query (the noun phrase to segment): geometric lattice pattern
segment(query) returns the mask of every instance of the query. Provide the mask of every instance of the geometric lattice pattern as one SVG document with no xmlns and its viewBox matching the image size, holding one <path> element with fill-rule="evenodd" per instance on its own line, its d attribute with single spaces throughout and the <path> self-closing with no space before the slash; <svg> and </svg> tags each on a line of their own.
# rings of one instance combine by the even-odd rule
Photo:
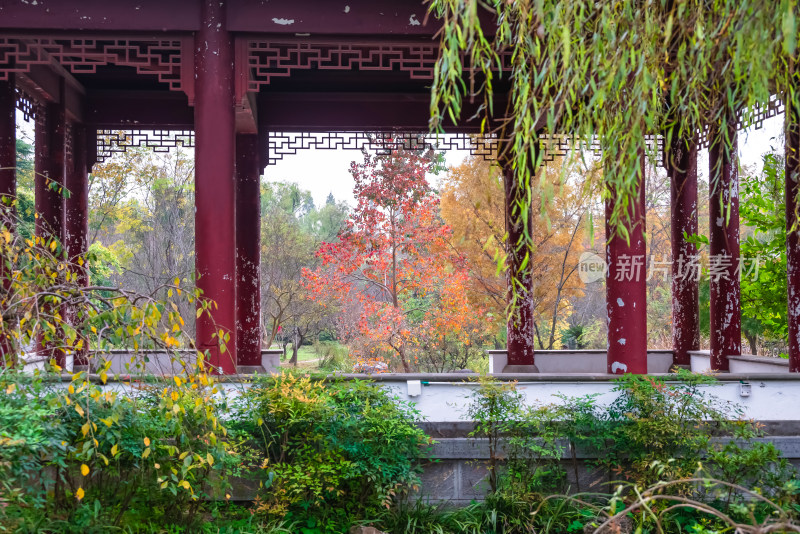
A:
<svg viewBox="0 0 800 534">
<path fill-rule="evenodd" d="M 300 150 L 308 149 L 331 150 L 365 150 L 381 155 L 387 154 L 394 150 L 412 150 L 416 151 L 437 150 L 469 150 L 471 154 L 481 156 L 485 159 L 492 159 L 496 153 L 497 138 L 489 136 L 484 137 L 467 134 L 454 134 L 443 136 L 431 134 L 400 132 L 388 133 L 374 133 L 359 131 L 350 132 L 323 132 L 319 133 L 299 132 L 269 132 L 268 165 L 273 165 L 288 155 L 295 155 Z"/>
<path fill-rule="evenodd" d="M 438 45 L 431 43 L 361 43 L 307 42 L 276 42 L 265 40 L 252 39 L 247 41 L 246 54 L 246 63 L 250 69 L 251 76 L 248 87 L 248 91 L 258 91 L 261 86 L 268 85 L 274 78 L 291 76 L 292 71 L 316 69 L 323 70 L 397 71 L 408 72 L 411 79 L 432 79 L 438 55 Z"/>
<path fill-rule="evenodd" d="M 134 67 L 139 74 L 156 75 L 159 81 L 167 83 L 172 90 L 186 89 L 183 82 L 186 76 L 191 76 L 193 71 L 184 72 L 184 69 L 193 69 L 191 38 L 138 39 L 90 38 L 39 38 L 25 39 L 4 37 L 0 39 L 0 80 L 7 80 L 9 72 L 29 73 L 31 65 L 41 64 L 48 65 L 55 61 L 73 73 L 94 73 L 99 65 L 113 64 Z"/>
<path fill-rule="evenodd" d="M 36 109 L 36 103 L 33 98 L 19 87 L 15 87 L 16 97 L 16 108 L 22 112 L 25 121 L 28 121 L 35 117 Z"/>
<path fill-rule="evenodd" d="M 268 165 L 274 165 L 286 156 L 296 155 L 298 151 L 308 149 L 331 150 L 364 150 L 381 155 L 399 149 L 420 151 L 431 150 L 443 151 L 448 150 L 468 150 L 472 156 L 481 156 L 485 160 L 493 160 L 497 157 L 498 137 L 491 135 L 480 135 L 463 133 L 442 135 L 419 133 L 398 132 L 390 133 L 374 133 L 359 131 L 348 132 L 269 132 L 268 153 Z M 544 161 L 551 161 L 556 157 L 565 155 L 575 148 L 591 151 L 598 155 L 602 150 L 596 139 L 583 143 L 575 143 L 569 136 L 550 136 L 541 138 L 540 145 L 544 152 Z M 663 137 L 659 136 L 650 136 L 648 140 L 649 153 L 657 157 L 656 165 L 661 163 Z"/>
<path fill-rule="evenodd" d="M 116 153 L 125 153 L 129 147 L 147 147 L 152 148 L 154 152 L 169 152 L 173 148 L 180 146 L 189 148 L 195 146 L 194 130 L 97 130 L 97 161 L 102 162 Z"/>
</svg>

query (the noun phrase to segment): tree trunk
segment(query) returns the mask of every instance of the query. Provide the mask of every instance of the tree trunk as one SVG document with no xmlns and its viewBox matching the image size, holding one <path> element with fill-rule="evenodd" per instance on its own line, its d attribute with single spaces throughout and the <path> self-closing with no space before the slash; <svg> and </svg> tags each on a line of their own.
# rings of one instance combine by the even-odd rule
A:
<svg viewBox="0 0 800 534">
<path fill-rule="evenodd" d="M 300 336 L 297 328 L 295 328 L 293 336 L 292 345 L 292 357 L 289 364 L 296 367 L 298 363 L 298 354 L 299 346 L 303 338 Z"/>
<path fill-rule="evenodd" d="M 752 335 L 745 332 L 744 334 L 750 346 L 751 354 L 753 355 L 757 355 L 757 342 L 758 338 L 756 334 L 752 334 Z"/>
</svg>

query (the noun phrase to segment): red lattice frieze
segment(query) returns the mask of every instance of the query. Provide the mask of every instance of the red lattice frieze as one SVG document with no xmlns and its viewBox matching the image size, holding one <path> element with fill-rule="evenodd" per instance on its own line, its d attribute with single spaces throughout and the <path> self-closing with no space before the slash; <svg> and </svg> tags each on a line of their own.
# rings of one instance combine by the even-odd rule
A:
<svg viewBox="0 0 800 534">
<path fill-rule="evenodd" d="M 28 121 L 35 117 L 37 107 L 36 102 L 32 97 L 19 87 L 15 87 L 16 97 L 16 108 L 22 112 L 25 121 Z"/>
<path fill-rule="evenodd" d="M 110 64 L 134 67 L 137 73 L 157 76 L 158 80 L 168 84 L 171 90 L 191 91 L 192 70 L 193 66 L 190 42 L 185 37 L 168 39 L 115 39 L 109 38 L 85 39 L 71 38 L 67 39 L 43 38 L 20 39 L 14 38 L 0 38 L 0 80 L 7 80 L 9 72 L 27 73 L 32 65 L 49 65 L 56 62 L 70 70 L 73 74 L 88 73 L 95 73 L 98 66 Z"/>
<path fill-rule="evenodd" d="M 435 64 L 438 58 L 438 47 L 432 43 L 412 43 L 394 44 L 372 43 L 355 44 L 314 42 L 276 42 L 256 40 L 248 40 L 246 62 L 252 73 L 248 86 L 249 91 L 257 91 L 263 85 L 269 85 L 274 78 L 289 77 L 294 70 L 346 70 L 385 71 L 397 70 L 409 73 L 411 79 L 430 79 L 433 75 Z"/>
<path fill-rule="evenodd" d="M 288 155 L 296 155 L 299 150 L 313 149 L 326 150 L 367 150 L 380 155 L 387 154 L 394 150 L 412 150 L 416 151 L 437 150 L 468 150 L 472 154 L 488 160 L 495 158 L 497 142 L 496 137 L 465 134 L 438 135 L 405 132 L 385 133 L 373 133 L 358 131 L 351 132 L 331 132 L 319 133 L 297 132 L 269 132 L 269 153 L 268 165 L 273 165 Z"/>
<path fill-rule="evenodd" d="M 172 148 L 181 147 L 190 148 L 195 146 L 195 139 L 194 132 L 190 130 L 97 130 L 97 162 L 102 162 L 116 153 L 125 153 L 129 147 L 145 147 L 150 148 L 155 152 L 169 152 Z"/>
<path fill-rule="evenodd" d="M 309 133 L 305 132 L 269 132 L 269 154 L 268 165 L 274 165 L 286 156 L 296 155 L 298 151 L 310 149 L 329 150 L 365 150 L 380 154 L 386 154 L 394 150 L 458 150 L 469 151 L 471 155 L 481 157 L 489 162 L 497 158 L 498 145 L 500 141 L 497 136 L 460 133 L 439 135 L 431 134 L 402 132 L 390 133 L 353 132 L 343 132 Z M 540 147 L 543 151 L 544 161 L 551 161 L 557 157 L 562 157 L 575 150 L 586 150 L 597 156 L 603 151 L 597 139 L 586 141 L 577 141 L 570 136 L 558 135 L 540 137 Z M 662 164 L 663 137 L 659 136 L 647 136 L 648 155 L 658 165 Z"/>
<path fill-rule="evenodd" d="M 276 78 L 289 77 L 294 70 L 323 70 L 396 71 L 408 73 L 411 79 L 432 80 L 439 53 L 438 44 L 431 42 L 420 43 L 400 42 L 393 43 L 375 42 L 343 43 L 339 42 L 305 41 L 278 42 L 269 40 L 247 39 L 243 48 L 237 48 L 237 61 L 245 64 L 249 70 L 246 90 L 256 92 L 263 86 L 268 85 Z M 511 58 L 510 54 L 501 54 L 504 70 L 508 65 Z"/>
</svg>

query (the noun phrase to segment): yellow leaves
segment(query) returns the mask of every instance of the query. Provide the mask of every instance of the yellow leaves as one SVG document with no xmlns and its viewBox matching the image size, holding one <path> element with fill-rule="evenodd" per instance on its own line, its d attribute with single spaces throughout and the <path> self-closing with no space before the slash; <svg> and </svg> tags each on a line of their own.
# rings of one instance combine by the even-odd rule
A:
<svg viewBox="0 0 800 534">
<path fill-rule="evenodd" d="M 173 402 L 177 402 L 179 400 L 180 396 L 178 392 L 176 391 L 172 391 L 171 394 L 171 398 Z"/>
<path fill-rule="evenodd" d="M 182 384 L 182 381 L 180 377 L 176 375 L 174 376 L 174 380 L 176 384 L 176 386 L 180 388 Z"/>
<path fill-rule="evenodd" d="M 170 481 L 166 480 L 160 484 L 160 489 L 166 489 Z"/>
<path fill-rule="evenodd" d="M 80 469 L 81 471 L 82 476 L 86 477 L 87 476 L 88 476 L 90 472 L 90 468 L 86 464 L 82 464 Z"/>
<path fill-rule="evenodd" d="M 16 389 L 16 384 L 13 384 L 13 383 L 8 386 L 7 387 L 5 391 L 7 395 L 11 395 Z"/>
<path fill-rule="evenodd" d="M 74 408 L 77 413 L 82 417 L 86 414 L 85 413 L 82 407 L 78 404 L 76 404 Z"/>
<path fill-rule="evenodd" d="M 85 495 L 85 493 L 82 487 L 79 487 L 76 492 L 75 495 L 75 496 L 78 501 L 82 500 Z"/>
<path fill-rule="evenodd" d="M 110 428 L 113 424 L 113 420 L 110 418 L 100 418 L 100 421 Z"/>
<path fill-rule="evenodd" d="M 117 453 L 118 455 L 119 449 L 118 444 L 114 444 L 111 449 L 111 453 L 112 457 L 116 457 Z"/>
<path fill-rule="evenodd" d="M 143 441 L 146 447 L 149 447 L 151 442 L 149 438 L 148 437 L 144 437 Z"/>
<path fill-rule="evenodd" d="M 91 428 L 90 424 L 88 421 L 87 423 L 83 424 L 81 428 L 82 435 L 85 437 L 87 436 Z"/>
<path fill-rule="evenodd" d="M 183 460 L 189 453 L 188 451 L 181 453 L 180 457 L 179 455 L 179 460 Z"/>
<path fill-rule="evenodd" d="M 147 447 L 143 452 L 141 456 L 142 459 L 147 459 L 151 453 L 151 451 L 150 447 Z"/>
<path fill-rule="evenodd" d="M 107 382 L 108 376 L 106 371 L 102 371 L 99 376 L 103 384 L 106 384 Z"/>
<path fill-rule="evenodd" d="M 51 251 L 55 251 L 57 246 L 57 242 L 54 240 L 50 242 L 49 248 Z"/>
<path fill-rule="evenodd" d="M 182 487 L 188 491 L 191 491 L 191 486 L 188 481 L 184 480 L 183 480 L 179 482 L 178 486 Z"/>
<path fill-rule="evenodd" d="M 214 462 L 214 457 L 209 453 L 207 453 L 206 457 L 206 461 L 207 461 L 209 465 L 213 466 Z"/>
</svg>

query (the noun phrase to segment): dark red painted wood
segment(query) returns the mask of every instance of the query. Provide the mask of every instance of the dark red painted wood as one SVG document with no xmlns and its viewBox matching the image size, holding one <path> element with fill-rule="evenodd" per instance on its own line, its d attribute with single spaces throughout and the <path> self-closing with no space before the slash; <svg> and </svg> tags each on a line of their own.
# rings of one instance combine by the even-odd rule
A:
<svg viewBox="0 0 800 534">
<path fill-rule="evenodd" d="M 89 193 L 87 159 L 87 127 L 82 124 L 73 124 L 71 131 L 72 137 L 71 143 L 72 149 L 68 156 L 66 168 L 66 187 L 68 194 L 65 200 L 65 246 L 68 259 L 74 272 L 78 273 L 78 285 L 88 286 L 88 274 L 85 268 L 86 264 L 81 265 L 79 258 L 84 257 L 88 249 L 88 197 Z M 87 347 L 84 339 L 84 348 L 75 354 L 74 365 L 89 365 L 86 356 Z"/>
<path fill-rule="evenodd" d="M 38 112 L 44 116 L 37 118 L 35 130 L 35 206 L 38 217 L 36 221 L 36 235 L 46 238 L 55 238 L 63 243 L 64 213 L 64 200 L 63 193 L 65 166 L 65 116 L 63 104 L 55 103 L 41 105 Z"/>
<path fill-rule="evenodd" d="M 507 325 L 507 343 L 508 365 L 535 365 L 535 340 L 532 261 L 528 260 L 527 265 L 523 267 L 527 253 L 532 252 L 529 247 L 518 245 L 524 241 L 524 221 L 516 203 L 521 202 L 529 202 L 524 188 L 520 186 L 515 171 L 510 163 L 506 162 L 503 166 L 505 197 L 505 206 L 506 228 L 508 234 L 507 249 L 507 270 L 508 290 L 510 295 L 517 289 L 516 304 L 510 313 Z M 534 207 L 530 206 L 527 215 L 527 227 L 531 230 L 533 224 L 532 211 Z"/>
<path fill-rule="evenodd" d="M 734 120 L 730 120 L 726 132 L 712 133 L 709 151 L 710 253 L 709 262 L 710 302 L 710 335 L 711 369 L 726 371 L 730 368 L 727 356 L 741 354 L 741 324 L 740 285 L 737 271 L 740 258 L 738 162 L 737 134 Z"/>
<path fill-rule="evenodd" d="M 292 0 L 272 0 L 268 2 L 248 0 L 231 0 L 229 11 L 229 27 L 231 31 L 262 32 L 281 34 L 310 33 L 315 36 L 334 33 L 357 35 L 405 35 L 431 38 L 439 26 L 433 18 L 425 23 L 426 4 L 419 0 L 320 0 L 309 2 L 299 2 Z"/>
<path fill-rule="evenodd" d="M 6 211 L 13 209 L 13 201 L 16 197 L 16 122 L 15 118 L 16 108 L 16 97 L 14 87 L 14 77 L 12 73 L 8 82 L 0 82 L 0 211 L 0 215 Z M 9 223 L 4 216 L 2 222 Z"/>
<path fill-rule="evenodd" d="M 8 82 L 0 82 L 0 227 L 13 231 L 15 227 L 14 218 L 14 201 L 16 197 L 16 132 L 15 109 L 16 101 L 14 86 L 14 78 L 12 74 Z M 7 276 L 8 271 L 3 256 L 0 260 L 0 282 L 2 286 L 0 294 L 0 308 L 4 308 L 3 301 L 7 298 L 10 287 L 10 282 Z M 13 359 L 9 339 L 0 333 L 0 362 L 12 363 Z"/>
<path fill-rule="evenodd" d="M 697 247 L 684 237 L 698 234 L 697 185 L 697 142 L 676 137 L 671 142 L 665 162 L 671 186 L 672 285 L 672 314 L 673 364 L 688 365 L 690 361 L 689 351 L 699 349 L 699 284 L 698 279 L 691 267 L 697 259 Z"/>
<path fill-rule="evenodd" d="M 66 120 L 64 100 L 60 98 L 60 103 L 52 103 L 44 104 L 39 107 L 35 128 L 35 207 L 37 214 L 36 225 L 36 235 L 46 240 L 56 239 L 60 244 L 64 244 L 64 203 L 63 188 L 65 181 L 65 164 Z M 60 350 L 55 350 L 51 347 L 44 347 L 44 352 L 60 366 L 65 367 L 65 353 Z M 56 310 L 46 310 L 46 313 L 56 313 Z M 62 314 L 68 310 L 61 310 Z"/>
<path fill-rule="evenodd" d="M 197 282 L 205 297 L 215 302 L 211 318 L 204 312 L 197 321 L 197 342 L 199 350 L 209 350 L 209 363 L 220 373 L 231 374 L 236 372 L 235 215 L 233 53 L 231 35 L 225 29 L 225 3 L 218 0 L 202 0 L 202 26 L 196 36 L 195 51 L 196 96 L 195 111 L 196 146 L 195 195 L 196 202 L 195 235 Z M 228 337 L 224 353 L 220 348 L 218 334 L 220 330 Z"/>
<path fill-rule="evenodd" d="M 608 267 L 606 275 L 606 296 L 608 320 L 608 349 L 607 358 L 608 372 L 612 374 L 622 374 L 626 373 L 647 374 L 647 338 L 646 285 L 646 245 L 644 237 L 645 227 L 645 189 L 644 185 L 645 163 L 644 153 L 641 154 L 642 164 L 640 168 L 638 194 L 630 199 L 629 212 L 629 220 L 625 223 L 629 234 L 628 241 L 623 237 L 608 222 L 616 200 L 612 190 L 611 197 L 606 200 L 606 235 L 611 237 L 606 244 L 606 260 Z"/>
<path fill-rule="evenodd" d="M 237 357 L 239 365 L 254 366 L 261 365 L 260 296 L 260 184 L 259 145 L 258 135 L 250 134 L 238 134 L 236 138 L 236 258 L 237 332 Z"/>
<path fill-rule="evenodd" d="M 785 158 L 787 242 L 788 321 L 789 355 L 790 372 L 800 372 L 800 225 L 800 219 L 798 197 L 800 193 L 800 104 L 795 100 L 793 106 L 791 98 L 787 98 L 786 107 L 785 130 Z M 795 97 L 800 90 L 800 79 L 799 77 L 793 90 Z"/>
<path fill-rule="evenodd" d="M 124 31 L 192 31 L 198 30 L 200 23 L 200 2 L 196 0 L 115 0 L 111 3 L 107 0 L 82 0 L 78 2 L 55 0 L 40 0 L 36 2 L 28 0 L 4 0 L 0 5 L 0 28 L 15 29 L 103 30 Z"/>
</svg>

